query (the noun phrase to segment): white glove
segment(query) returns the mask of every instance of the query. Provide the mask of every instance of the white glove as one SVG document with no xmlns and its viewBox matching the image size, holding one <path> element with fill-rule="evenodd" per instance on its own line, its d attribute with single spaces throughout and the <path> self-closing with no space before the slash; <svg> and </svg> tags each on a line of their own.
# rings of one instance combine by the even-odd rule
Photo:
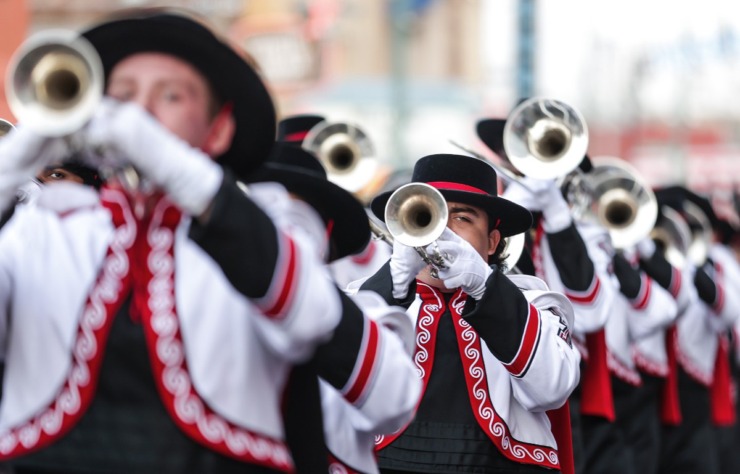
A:
<svg viewBox="0 0 740 474">
<path fill-rule="evenodd" d="M 542 211 L 544 219 L 543 227 L 545 231 L 549 233 L 559 232 L 569 226 L 572 220 L 568 203 L 562 195 L 560 188 L 555 180 L 544 180 L 526 177 L 518 181 L 511 182 L 502 196 L 532 211 Z"/>
<path fill-rule="evenodd" d="M 102 161 L 98 166 L 109 166 L 111 161 L 120 160 L 119 168 L 123 169 L 129 164 L 158 187 L 162 188 L 179 207 L 190 214 L 196 216 L 200 215 L 207 209 L 220 186 L 223 178 L 223 169 L 204 153 L 194 148 L 168 130 L 136 103 L 120 103 L 107 97 L 102 102 L 87 127 L 81 133 L 87 146 L 94 148 L 100 145 L 104 150 Z"/>
<path fill-rule="evenodd" d="M 439 270 L 438 275 L 447 289 L 461 288 L 465 293 L 477 300 L 481 299 L 486 289 L 486 282 L 492 273 L 492 269 L 471 244 L 447 228 L 437 241 L 437 245 L 445 260 L 446 267 Z"/>
<path fill-rule="evenodd" d="M 408 293 L 409 286 L 415 279 L 418 273 L 427 265 L 423 260 L 415 248 L 404 245 L 394 241 L 392 254 L 390 261 L 390 268 L 393 285 L 393 289 L 392 293 L 395 299 L 404 299 Z"/>
<path fill-rule="evenodd" d="M 70 152 L 67 143 L 61 137 L 45 137 L 34 132 L 30 128 L 20 125 L 0 139 L 0 209 L 5 210 L 14 203 L 18 196 L 19 191 L 45 167 L 52 162 L 63 160 Z"/>
<path fill-rule="evenodd" d="M 652 257 L 656 250 L 656 245 L 652 238 L 648 237 L 644 237 L 636 244 L 636 248 L 639 255 L 644 258 L 648 259 Z"/>
</svg>

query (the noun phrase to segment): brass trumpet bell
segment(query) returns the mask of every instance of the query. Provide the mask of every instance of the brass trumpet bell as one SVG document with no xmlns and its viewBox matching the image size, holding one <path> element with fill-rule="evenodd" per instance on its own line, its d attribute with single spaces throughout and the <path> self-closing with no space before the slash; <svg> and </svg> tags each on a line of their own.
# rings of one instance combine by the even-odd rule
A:
<svg viewBox="0 0 740 474">
<path fill-rule="evenodd" d="M 372 179 L 376 165 L 375 152 L 372 142 L 364 131 L 356 125 L 343 122 L 322 122 L 310 129 L 303 142 L 303 147 L 317 156 L 326 170 L 328 179 L 343 188 L 351 192 L 359 191 Z"/>
<path fill-rule="evenodd" d="M 18 121 L 42 134 L 50 136 L 62 136 L 74 132 L 87 122 L 103 95 L 103 68 L 98 54 L 89 42 L 74 32 L 63 30 L 47 30 L 33 36 L 23 43 L 11 59 L 6 78 L 6 93 L 9 106 Z"/>
<path fill-rule="evenodd" d="M 14 129 L 14 127 L 12 123 L 6 120 L 2 119 L 0 119 L 0 138 L 7 134 L 12 130 Z"/>
<path fill-rule="evenodd" d="M 505 123 L 503 134 L 503 144 L 508 158 L 512 165 L 525 176 L 541 179 L 552 179 L 564 176 L 578 166 L 586 154 L 588 143 L 588 132 L 585 120 L 577 110 L 565 103 L 557 100 L 542 98 L 532 98 L 523 102 L 512 111 Z"/>
<path fill-rule="evenodd" d="M 574 210 L 575 215 L 593 216 L 599 223 L 608 229 L 615 248 L 622 249 L 634 245 L 650 233 L 654 226 L 658 215 L 657 199 L 651 189 L 642 180 L 637 170 L 623 160 L 613 157 L 592 157 L 593 169 L 582 177 L 589 196 L 581 201 L 590 204 L 589 210 Z"/>
<path fill-rule="evenodd" d="M 516 265 L 524 249 L 525 241 L 525 233 L 520 233 L 505 238 L 505 248 L 504 253 L 506 257 L 504 261 L 504 265 L 506 269 L 506 274 L 516 272 Z"/>
<path fill-rule="evenodd" d="M 417 248 L 424 247 L 437 240 L 447 226 L 448 218 L 448 209 L 445 199 L 439 191 L 431 186 L 424 183 L 409 183 L 397 189 L 389 198 L 385 208 L 385 222 L 388 230 L 395 240 L 404 245 Z"/>
</svg>

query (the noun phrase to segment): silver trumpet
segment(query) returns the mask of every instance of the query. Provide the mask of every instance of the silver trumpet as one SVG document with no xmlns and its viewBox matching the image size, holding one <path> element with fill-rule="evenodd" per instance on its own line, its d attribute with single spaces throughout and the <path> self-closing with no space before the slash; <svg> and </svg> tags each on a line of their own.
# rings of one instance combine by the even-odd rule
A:
<svg viewBox="0 0 740 474">
<path fill-rule="evenodd" d="M 0 138 L 6 135 L 15 128 L 13 124 L 9 121 L 0 118 Z"/>
<path fill-rule="evenodd" d="M 551 99 L 535 97 L 522 102 L 508 115 L 503 132 L 503 143 L 508 159 L 515 168 L 525 176 L 540 179 L 551 179 L 564 176 L 578 166 L 586 154 L 588 143 L 588 132 L 585 120 L 577 110 L 564 102 Z"/>
<path fill-rule="evenodd" d="M 9 106 L 19 122 L 46 136 L 61 136 L 68 135 L 82 127 L 91 117 L 103 94 L 103 66 L 95 49 L 88 41 L 74 32 L 65 30 L 47 30 L 34 35 L 24 42 L 11 59 L 6 78 L 6 93 Z"/>
<path fill-rule="evenodd" d="M 392 193 L 385 207 L 385 221 L 388 231 L 393 239 L 404 245 L 415 248 L 423 260 L 431 266 L 430 273 L 434 278 L 438 278 L 438 270 L 447 267 L 444 257 L 436 247 L 431 254 L 426 252 L 425 248 L 436 241 L 446 228 L 448 220 L 448 210 L 446 201 L 440 192 L 430 185 L 423 183 L 410 183 L 400 187 Z"/>
<path fill-rule="evenodd" d="M 368 136 L 359 126 L 344 122 L 331 122 L 325 121 L 319 123 L 310 130 L 303 141 L 303 147 L 317 156 L 326 170 L 328 179 L 338 185 L 351 192 L 359 191 L 373 179 L 373 174 L 368 172 L 361 165 L 365 160 L 376 160 L 374 147 Z"/>
<path fill-rule="evenodd" d="M 624 249 L 632 246 L 648 235 L 655 224 L 658 214 L 657 200 L 651 189 L 642 179 L 637 170 L 625 161 L 615 157 L 595 157 L 591 159 L 594 168 L 588 173 L 574 173 L 567 176 L 562 185 L 567 200 L 576 219 L 591 219 L 606 227 L 609 232 L 614 248 Z"/>
<path fill-rule="evenodd" d="M 676 268 L 680 269 L 684 268 L 691 240 L 691 232 L 688 225 L 678 212 L 669 206 L 662 205 L 660 214 L 654 227 L 650 232 L 649 235 L 656 244 L 658 250 L 662 252 L 667 261 Z"/>
</svg>

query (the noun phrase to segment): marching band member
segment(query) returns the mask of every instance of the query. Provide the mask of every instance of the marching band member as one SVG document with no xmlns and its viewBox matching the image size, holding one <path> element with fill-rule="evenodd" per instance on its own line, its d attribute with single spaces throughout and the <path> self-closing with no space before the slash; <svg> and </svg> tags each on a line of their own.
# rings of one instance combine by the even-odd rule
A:
<svg viewBox="0 0 740 474">
<path fill-rule="evenodd" d="M 713 473 L 720 472 L 720 464 L 717 434 L 712 424 L 713 415 L 717 415 L 717 393 L 712 390 L 721 379 L 714 374 L 718 361 L 727 356 L 723 349 L 722 335 L 737 318 L 737 296 L 726 291 L 725 283 L 715 271 L 711 261 L 688 262 L 693 276 L 692 280 L 698 296 L 678 320 L 672 343 L 675 351 L 678 369 L 678 386 L 681 420 L 679 425 L 665 427 L 661 467 L 660 472 L 674 472 L 681 470 Z M 674 186 L 656 190 L 659 203 L 669 206 L 691 223 L 690 214 L 687 210 L 687 202 L 695 202 L 700 198 L 684 187 Z M 723 396 L 726 400 L 730 396 L 726 392 Z"/>
<path fill-rule="evenodd" d="M 478 159 L 457 155 L 441 154 L 422 157 L 414 166 L 412 182 L 425 183 L 438 189 L 445 198 L 449 214 L 447 228 L 427 252 L 437 248 L 445 261 L 436 278 L 414 248 L 395 242 L 391 260 L 360 288 L 377 291 L 390 303 L 404 305 L 416 321 L 417 346 L 414 357 L 425 388 L 414 420 L 402 430 L 378 440 L 379 462 L 383 473 L 416 472 L 540 472 L 560 469 L 558 447 L 545 411 L 561 407 L 579 381 L 578 352 L 571 345 L 572 307 L 562 295 L 549 290 L 542 280 L 527 276 L 504 276 L 501 239 L 528 230 L 532 215 L 525 209 L 497 195 L 496 173 L 490 165 Z M 376 196 L 370 208 L 382 220 L 390 191 Z"/>
<path fill-rule="evenodd" d="M 374 452 L 374 437 L 391 434 L 411 421 L 421 390 L 421 383 L 411 358 L 414 341 L 413 323 L 401 307 L 389 306 L 376 293 L 361 290 L 350 297 L 357 307 L 348 304 L 340 322 L 329 340 L 319 345 L 312 361 L 313 368 L 320 378 L 325 436 L 331 461 L 330 472 L 349 472 L 378 473 Z M 280 183 L 301 201 L 282 211 L 271 206 L 270 211 L 276 222 L 290 232 L 307 232 L 317 243 L 316 248 L 322 251 L 322 259 L 329 263 L 361 251 L 366 246 L 370 233 L 367 216 L 363 207 L 349 192 L 327 180 L 326 171 L 312 154 L 297 146 L 278 142 L 269 161 L 249 177 L 250 181 L 272 181 Z"/>
<path fill-rule="evenodd" d="M 366 278 L 375 273 L 388 259 L 391 253 L 391 247 L 379 238 L 374 238 L 369 240 L 362 251 L 331 261 L 330 268 L 333 276 L 340 288 L 347 288 L 350 283 Z M 301 114 L 283 118 L 278 124 L 278 140 L 301 146 L 312 128 L 327 122 L 323 115 Z M 388 176 L 386 171 L 375 171 L 370 181 L 364 187 L 353 194 L 357 197 L 375 194 L 374 190 L 387 180 Z M 378 170 L 384 169 L 379 166 Z"/>
<path fill-rule="evenodd" d="M 98 193 L 91 187 L 66 182 L 44 187 L 35 206 L 20 206 L 0 233 L 1 350 L 6 366 L 0 417 L 0 459 L 9 462 L 17 472 L 291 472 L 295 465 L 285 442 L 286 426 L 303 420 L 284 419 L 281 406 L 294 366 L 310 358 L 316 346 L 330 337 L 341 317 L 343 300 L 311 243 L 303 234 L 287 235 L 276 228 L 267 214 L 238 188 L 235 177 L 243 178 L 266 160 L 274 141 L 275 115 L 272 100 L 257 74 L 241 56 L 197 20 L 160 10 L 132 11 L 84 32 L 103 60 L 108 96 L 76 138 L 89 146 L 105 145 L 107 154 L 89 159 L 95 164 L 121 168 L 133 166 L 148 184 L 130 190 L 113 175 Z M 0 141 L 0 196 L 4 208 L 11 203 L 18 186 L 48 164 L 64 159 L 69 151 L 63 138 L 45 138 L 22 124 Z M 281 199 L 290 199 L 284 191 L 272 190 Z"/>
<path fill-rule="evenodd" d="M 614 253 L 612 269 L 618 284 L 619 293 L 614 302 L 614 310 L 606 324 L 606 339 L 608 351 L 608 359 L 615 406 L 616 424 L 620 430 L 632 463 L 632 472 L 639 473 L 656 472 L 659 460 L 660 438 L 660 420 L 659 397 L 650 376 L 644 377 L 635 359 L 633 349 L 637 341 L 663 331 L 668 326 L 674 323 L 677 316 L 677 305 L 669 292 L 655 283 L 647 274 L 638 267 L 631 248 Z"/>
<path fill-rule="evenodd" d="M 607 231 L 603 227 L 585 222 L 574 222 L 568 204 L 554 179 L 548 180 L 523 177 L 519 182 L 510 182 L 503 196 L 536 213 L 535 233 L 531 251 L 535 274 L 544 280 L 552 290 L 565 294 L 572 303 L 575 315 L 573 333 L 575 343 L 584 358 L 580 386 L 569 399 L 572 426 L 575 469 L 577 473 L 597 472 L 602 468 L 619 470 L 626 461 L 622 455 L 625 444 L 615 439 L 617 432 L 613 424 L 615 417 L 613 398 L 608 368 L 604 327 L 608 318 L 616 290 L 608 283 L 611 277 L 609 271 L 611 242 Z M 478 122 L 476 129 L 480 139 L 503 160 L 509 161 L 502 141 L 506 119 L 485 119 Z M 584 173 L 590 170 L 590 160 L 585 156 L 580 165 Z"/>
</svg>

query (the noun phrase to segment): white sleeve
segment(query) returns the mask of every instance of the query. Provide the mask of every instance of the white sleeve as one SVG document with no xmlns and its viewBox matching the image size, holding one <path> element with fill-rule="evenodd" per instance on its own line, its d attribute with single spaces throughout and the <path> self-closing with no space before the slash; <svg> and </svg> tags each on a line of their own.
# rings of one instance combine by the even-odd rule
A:
<svg viewBox="0 0 740 474">
<path fill-rule="evenodd" d="M 388 434 L 396 431 L 411 421 L 421 394 L 422 382 L 411 355 L 414 348 L 414 326 L 408 314 L 402 308 L 387 305 L 379 295 L 366 291 L 361 291 L 351 298 L 363 312 L 366 319 L 364 340 L 352 375 L 341 391 L 345 400 L 353 406 L 351 422 L 357 430 L 375 434 Z"/>
<path fill-rule="evenodd" d="M 522 290 L 530 305 L 530 320 L 527 325 L 517 356 L 511 364 L 503 364 L 511 374 L 513 396 L 527 409 L 533 411 L 543 411 L 557 408 L 563 405 L 580 381 L 580 352 L 572 345 L 571 332 L 574 316 L 572 305 L 563 295 L 555 292 L 538 290 Z"/>
<path fill-rule="evenodd" d="M 675 321 L 678 315 L 678 308 L 675 300 L 671 294 L 643 272 L 641 272 L 642 282 L 640 292 L 636 298 L 630 301 L 632 309 L 627 312 L 627 318 L 631 340 L 636 341 L 651 335 L 656 331 L 663 330 Z"/>
<path fill-rule="evenodd" d="M 611 263 L 611 256 L 608 251 L 612 244 L 605 229 L 594 226 L 581 225 L 577 226 L 586 246 L 588 254 L 594 265 L 594 278 L 588 290 L 578 293 L 565 289 L 565 294 L 572 303 L 575 315 L 574 332 L 579 335 L 599 331 L 605 326 L 616 291 L 616 287 L 612 282 L 612 276 L 609 270 Z"/>
</svg>

